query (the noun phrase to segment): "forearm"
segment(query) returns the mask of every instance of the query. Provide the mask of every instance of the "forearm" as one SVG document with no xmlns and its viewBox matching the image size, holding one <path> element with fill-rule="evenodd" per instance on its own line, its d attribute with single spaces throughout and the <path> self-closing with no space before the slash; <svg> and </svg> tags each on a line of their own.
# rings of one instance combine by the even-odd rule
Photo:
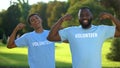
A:
<svg viewBox="0 0 120 68">
<path fill-rule="evenodd" d="M 115 23 L 116 26 L 116 28 L 119 32 L 120 30 L 120 21 L 116 18 L 112 16 L 111 15 L 111 19 L 114 25 Z"/>
<path fill-rule="evenodd" d="M 56 41 L 60 41 L 60 38 L 58 32 L 60 30 L 63 20 L 62 16 L 52 27 L 47 38 L 49 40 L 54 40 L 55 38 Z"/>
<path fill-rule="evenodd" d="M 15 28 L 9 38 L 8 45 L 7 43 L 7 48 L 13 48 L 17 46 L 15 44 L 14 41 L 18 30 Z"/>
<path fill-rule="evenodd" d="M 69 14 L 67 14 L 65 15 L 58 20 L 53 26 L 51 29 L 51 30 L 47 38 L 49 41 L 61 41 L 61 39 L 59 35 L 59 31 L 61 28 L 62 23 L 63 21 L 67 21 L 72 19 L 72 16 Z"/>
</svg>

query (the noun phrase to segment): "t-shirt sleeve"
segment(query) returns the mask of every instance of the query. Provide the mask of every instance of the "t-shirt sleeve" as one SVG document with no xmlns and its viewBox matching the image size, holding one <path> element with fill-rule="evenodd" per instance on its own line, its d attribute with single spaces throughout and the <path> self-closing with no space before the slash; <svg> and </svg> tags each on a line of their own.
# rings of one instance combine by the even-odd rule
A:
<svg viewBox="0 0 120 68">
<path fill-rule="evenodd" d="M 26 36 L 25 34 L 15 40 L 15 42 L 16 46 L 21 47 L 22 46 L 26 46 L 27 45 Z"/>
<path fill-rule="evenodd" d="M 67 29 L 63 29 L 59 31 L 59 36 L 60 34 L 61 41 L 63 41 L 67 40 Z"/>
<path fill-rule="evenodd" d="M 109 38 L 114 37 L 115 31 L 115 26 L 104 26 L 105 32 L 104 38 L 107 38 L 105 39 Z"/>
</svg>

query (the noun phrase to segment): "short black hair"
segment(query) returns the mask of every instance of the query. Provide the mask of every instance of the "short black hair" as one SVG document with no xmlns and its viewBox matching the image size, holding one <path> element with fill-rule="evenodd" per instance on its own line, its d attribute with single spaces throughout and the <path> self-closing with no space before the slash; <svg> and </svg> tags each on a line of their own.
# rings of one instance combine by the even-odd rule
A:
<svg viewBox="0 0 120 68">
<path fill-rule="evenodd" d="M 39 16 L 39 17 L 41 16 L 37 13 L 32 13 L 34 14 L 30 14 L 27 18 L 27 21 L 30 25 L 31 23 L 30 22 L 30 18 L 35 15 Z"/>
<path fill-rule="evenodd" d="M 91 15 L 92 13 L 91 9 L 87 6 L 84 6 L 80 8 L 78 13 L 78 17 L 80 20 L 80 14 L 81 10 L 82 10 L 86 9 L 90 11 Z M 93 15 L 92 14 L 92 16 L 93 16 Z"/>
<path fill-rule="evenodd" d="M 80 8 L 81 10 L 85 9 L 89 9 L 91 12 L 91 10 L 88 6 L 85 6 Z"/>
</svg>

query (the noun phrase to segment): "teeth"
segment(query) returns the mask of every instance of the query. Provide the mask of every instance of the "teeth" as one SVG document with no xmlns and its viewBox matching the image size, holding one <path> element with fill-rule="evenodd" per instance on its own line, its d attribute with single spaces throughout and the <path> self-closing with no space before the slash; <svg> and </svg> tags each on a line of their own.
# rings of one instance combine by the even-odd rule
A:
<svg viewBox="0 0 120 68">
<path fill-rule="evenodd" d="M 84 20 L 83 22 L 88 22 L 88 20 Z"/>
</svg>

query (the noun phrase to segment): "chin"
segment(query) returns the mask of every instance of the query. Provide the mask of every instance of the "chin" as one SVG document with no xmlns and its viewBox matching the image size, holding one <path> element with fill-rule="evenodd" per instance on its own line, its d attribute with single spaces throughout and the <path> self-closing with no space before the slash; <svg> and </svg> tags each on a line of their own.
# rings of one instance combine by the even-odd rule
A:
<svg viewBox="0 0 120 68">
<path fill-rule="evenodd" d="M 82 25 L 82 28 L 86 29 L 90 28 L 91 25 Z"/>
</svg>

